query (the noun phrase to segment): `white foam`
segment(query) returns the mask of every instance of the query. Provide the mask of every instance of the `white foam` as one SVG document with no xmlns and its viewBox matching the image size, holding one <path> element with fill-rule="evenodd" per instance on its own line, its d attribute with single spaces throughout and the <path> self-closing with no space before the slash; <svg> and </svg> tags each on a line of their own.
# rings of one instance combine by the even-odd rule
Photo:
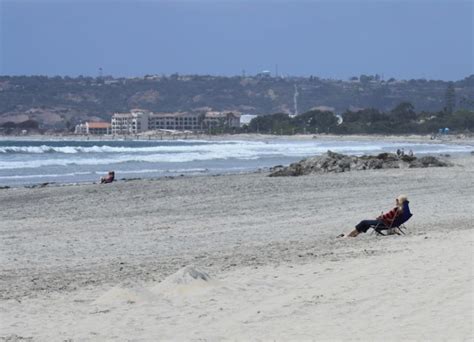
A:
<svg viewBox="0 0 474 342">
<path fill-rule="evenodd" d="M 140 147 L 133 147 L 101 146 L 95 145 L 90 147 L 80 146 L 73 146 L 55 147 L 47 145 L 35 146 L 20 146 L 0 147 L 0 152 L 7 153 L 10 157 L 2 158 L 0 162 L 0 170 L 32 168 L 38 168 L 48 166 L 91 165 L 105 165 L 127 163 L 182 163 L 198 161 L 225 160 L 229 159 L 242 160 L 255 160 L 272 157 L 304 157 L 323 154 L 329 149 L 335 152 L 359 155 L 370 153 L 377 153 L 395 150 L 402 147 L 411 149 L 416 153 L 447 153 L 468 152 L 472 150 L 472 146 L 439 144 L 414 144 L 390 142 L 326 141 L 275 141 L 271 142 L 237 141 L 201 142 L 201 144 L 195 144 L 187 141 L 177 145 L 164 145 Z"/>
<path fill-rule="evenodd" d="M 73 154 L 86 153 L 149 153 L 158 152 L 162 153 L 183 152 L 192 152 L 207 151 L 211 146 L 227 145 L 242 145 L 237 142 L 218 142 L 195 144 L 188 141 L 180 142 L 184 145 L 170 145 L 144 146 L 131 147 L 127 146 L 114 146 L 104 145 L 100 146 L 96 145 L 87 147 L 88 146 L 52 146 L 48 145 L 34 146 L 8 146 L 0 147 L 0 153 L 34 154 L 53 153 Z M 242 143 L 251 144 L 255 143 L 258 145 L 264 143 L 258 142 L 240 142 Z"/>
</svg>

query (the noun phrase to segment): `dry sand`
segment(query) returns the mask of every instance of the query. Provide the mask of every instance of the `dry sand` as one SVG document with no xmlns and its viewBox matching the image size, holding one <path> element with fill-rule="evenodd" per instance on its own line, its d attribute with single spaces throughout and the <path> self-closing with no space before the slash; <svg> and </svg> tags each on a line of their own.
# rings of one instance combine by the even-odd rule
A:
<svg viewBox="0 0 474 342">
<path fill-rule="evenodd" d="M 456 166 L 448 168 L 377 170 L 286 178 L 270 178 L 264 173 L 119 182 L 111 184 L 0 190 L 0 261 L 0 337 L 12 340 L 31 338 L 38 341 L 181 340 L 271 339 L 280 340 L 322 339 L 365 340 L 470 340 L 474 339 L 473 326 L 474 156 L 452 159 Z M 336 234 L 351 229 L 359 220 L 373 217 L 391 208 L 395 197 L 401 193 L 408 194 L 414 216 L 408 223 L 407 236 L 378 237 L 369 233 L 354 239 L 335 239 Z M 211 279 L 193 279 L 187 271 L 190 265 L 207 273 Z"/>
</svg>

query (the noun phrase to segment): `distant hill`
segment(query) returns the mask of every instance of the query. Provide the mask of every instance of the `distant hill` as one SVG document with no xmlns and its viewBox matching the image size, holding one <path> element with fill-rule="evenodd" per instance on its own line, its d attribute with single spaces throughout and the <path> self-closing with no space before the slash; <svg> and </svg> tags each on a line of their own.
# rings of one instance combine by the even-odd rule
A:
<svg viewBox="0 0 474 342">
<path fill-rule="evenodd" d="M 324 79 L 316 77 L 271 77 L 267 75 L 247 77 L 224 77 L 174 74 L 169 76 L 150 75 L 140 78 L 47 77 L 43 76 L 0 76 L 0 123 L 36 120 L 44 127 L 66 128 L 85 120 L 109 120 L 113 112 L 126 112 L 133 108 L 147 109 L 157 112 L 227 110 L 251 114 L 294 113 L 295 84 L 297 91 L 297 112 L 302 113 L 315 108 L 334 111 L 340 113 L 349 109 L 374 108 L 387 112 L 402 102 L 411 102 L 417 111 L 439 111 L 445 107 L 447 89 L 450 82 L 429 80 L 382 80 L 377 76 L 360 75 L 348 81 Z M 462 80 L 451 83 L 454 87 L 456 106 L 468 109 L 474 109 L 474 74 Z"/>
</svg>

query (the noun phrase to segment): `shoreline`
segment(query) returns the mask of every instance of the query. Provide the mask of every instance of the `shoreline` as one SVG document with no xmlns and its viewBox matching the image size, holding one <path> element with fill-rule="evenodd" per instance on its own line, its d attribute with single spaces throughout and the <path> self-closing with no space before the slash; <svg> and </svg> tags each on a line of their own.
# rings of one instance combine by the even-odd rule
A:
<svg viewBox="0 0 474 342">
<path fill-rule="evenodd" d="M 272 167 L 259 167 L 259 169 L 243 171 L 234 171 L 230 170 L 226 172 L 221 171 L 217 173 L 208 172 L 204 172 L 196 174 L 183 174 L 146 177 L 120 178 L 116 179 L 113 184 L 122 183 L 148 181 L 160 181 L 170 179 L 194 178 L 207 177 L 222 177 L 229 176 L 261 174 L 270 174 Z M 0 185 L 0 190 L 17 189 L 21 188 L 30 189 L 35 189 L 49 187 L 69 187 L 89 185 L 110 186 L 107 184 L 100 184 L 99 179 L 93 181 L 71 182 L 42 182 L 18 185 Z M 462 160 L 474 157 L 474 151 L 463 153 L 462 152 L 447 154 L 442 153 L 426 154 L 426 156 L 441 157 L 456 164 L 456 160 Z M 367 170 L 351 170 L 344 173 L 355 172 L 363 172 Z M 319 174 L 324 176 L 324 173 Z M 277 165 L 272 166 L 276 167 Z"/>
<path fill-rule="evenodd" d="M 182 174 L 174 176 L 151 177 L 149 178 L 145 177 L 123 178 L 116 179 L 113 183 L 107 184 L 101 184 L 99 180 L 68 183 L 54 182 L 46 182 L 23 185 L 6 185 L 4 186 L 0 185 L 0 190 L 15 189 L 34 189 L 50 187 L 70 187 L 91 185 L 102 186 L 110 186 L 110 184 L 125 183 L 147 181 L 156 182 L 166 180 L 207 177 L 219 177 L 245 175 L 261 174 L 270 172 L 269 168 L 261 168 L 256 170 L 237 172 L 228 171 L 230 172 L 209 173 L 191 174 Z"/>
<path fill-rule="evenodd" d="M 278 135 L 250 133 L 211 135 L 203 134 L 179 133 L 169 135 L 163 134 L 161 139 L 159 135 L 153 134 L 141 133 L 141 134 L 126 136 L 96 136 L 92 135 L 88 136 L 76 135 L 48 135 L 0 136 L 0 141 L 5 141 L 9 140 L 18 141 L 26 141 L 30 140 L 45 141 L 57 140 L 60 141 L 162 141 L 185 140 L 199 140 L 220 141 L 227 140 L 260 141 L 283 140 L 295 141 L 308 140 L 326 140 L 349 141 L 364 141 L 377 139 L 381 140 L 406 142 L 443 143 L 456 143 L 454 144 L 466 143 L 474 146 L 474 133 L 464 134 L 465 133 L 445 135 L 432 139 L 432 135 L 401 134 L 391 135 L 369 134 L 352 134 L 346 135 L 324 134 L 310 134 Z"/>
</svg>

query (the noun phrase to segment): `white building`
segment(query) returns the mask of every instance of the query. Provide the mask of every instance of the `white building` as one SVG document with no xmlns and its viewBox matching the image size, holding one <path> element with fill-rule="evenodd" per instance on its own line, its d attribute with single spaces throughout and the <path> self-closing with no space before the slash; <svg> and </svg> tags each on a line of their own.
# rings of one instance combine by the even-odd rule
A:
<svg viewBox="0 0 474 342">
<path fill-rule="evenodd" d="M 240 117 L 241 117 L 239 113 L 227 112 L 207 112 L 204 117 L 204 123 L 206 127 L 219 127 L 240 128 Z"/>
<path fill-rule="evenodd" d="M 111 128 L 112 134 L 135 134 L 149 130 L 148 125 L 150 112 L 145 110 L 134 109 L 129 113 L 117 113 L 113 114 L 111 124 Z"/>
<path fill-rule="evenodd" d="M 165 129 L 166 130 L 198 130 L 202 129 L 202 116 L 197 113 L 154 113 L 149 116 L 149 120 L 148 127 L 151 130 Z"/>
<path fill-rule="evenodd" d="M 240 128 L 240 114 L 229 112 L 218 112 L 196 113 L 192 112 L 164 113 L 153 113 L 149 111 L 135 109 L 128 113 L 116 113 L 112 116 L 111 129 L 111 134 L 136 134 L 150 130 L 166 130 L 189 131 L 197 131 L 209 128 L 221 127 Z"/>
</svg>

